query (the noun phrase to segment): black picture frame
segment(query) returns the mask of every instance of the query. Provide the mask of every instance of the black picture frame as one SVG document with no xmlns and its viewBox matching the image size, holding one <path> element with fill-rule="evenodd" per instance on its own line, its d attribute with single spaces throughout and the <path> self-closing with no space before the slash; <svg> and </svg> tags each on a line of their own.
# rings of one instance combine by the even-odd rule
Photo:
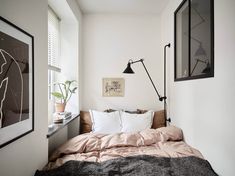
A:
<svg viewBox="0 0 235 176">
<path fill-rule="evenodd" d="M 214 77 L 214 0 L 183 0 L 174 13 L 174 76 L 174 81 L 180 81 L 196 79 Z M 197 49 L 195 49 L 195 44 L 199 45 Z M 205 55 L 200 58 L 198 54 Z M 203 44 L 207 46 L 203 50 Z M 191 54 L 194 52 L 196 54 Z"/>
<path fill-rule="evenodd" d="M 0 17 L 0 148 L 1 148 L 30 133 L 34 131 L 34 38 L 32 35 L 20 28 L 1 16 Z"/>
</svg>

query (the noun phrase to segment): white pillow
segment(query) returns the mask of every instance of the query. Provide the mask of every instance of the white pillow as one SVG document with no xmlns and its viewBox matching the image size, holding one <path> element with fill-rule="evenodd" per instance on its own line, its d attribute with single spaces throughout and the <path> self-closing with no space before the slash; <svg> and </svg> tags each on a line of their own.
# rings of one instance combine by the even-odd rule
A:
<svg viewBox="0 0 235 176">
<path fill-rule="evenodd" d="M 93 110 L 89 110 L 91 116 L 92 126 L 92 132 L 97 133 L 109 134 L 121 132 L 121 127 L 120 112 L 118 111 L 108 113 L 106 112 L 101 112 Z"/>
<path fill-rule="evenodd" d="M 154 113 L 153 111 L 147 111 L 146 113 L 142 114 L 132 114 L 124 112 L 121 113 L 121 117 L 122 127 L 121 132 L 134 132 L 141 131 L 146 129 L 150 129 L 152 125 Z"/>
</svg>

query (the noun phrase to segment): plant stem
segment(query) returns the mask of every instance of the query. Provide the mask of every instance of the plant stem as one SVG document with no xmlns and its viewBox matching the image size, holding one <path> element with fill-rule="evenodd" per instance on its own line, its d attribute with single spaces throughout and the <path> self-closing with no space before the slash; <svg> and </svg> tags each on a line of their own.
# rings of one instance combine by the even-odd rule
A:
<svg viewBox="0 0 235 176">
<path fill-rule="evenodd" d="M 60 83 L 58 83 L 59 88 L 63 97 L 63 101 L 64 99 L 64 95 L 60 85 Z M 62 104 L 62 100 L 61 98 L 61 102 Z"/>
<path fill-rule="evenodd" d="M 65 102 L 67 102 L 68 94 L 68 89 L 65 83 L 65 94 L 66 92 Z"/>
<path fill-rule="evenodd" d="M 67 103 L 70 99 L 72 95 L 72 93 L 70 93 L 70 95 L 67 101 Z"/>
</svg>

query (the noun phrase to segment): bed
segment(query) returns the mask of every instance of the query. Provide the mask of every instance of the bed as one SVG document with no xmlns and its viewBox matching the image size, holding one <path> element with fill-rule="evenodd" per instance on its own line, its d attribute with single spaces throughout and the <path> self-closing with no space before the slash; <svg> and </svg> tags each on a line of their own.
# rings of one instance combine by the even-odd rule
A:
<svg viewBox="0 0 235 176">
<path fill-rule="evenodd" d="M 86 132 L 73 138 L 64 144 L 55 151 L 50 158 L 49 162 L 42 171 L 36 171 L 35 176 L 68 176 L 89 175 L 106 176 L 110 175 L 139 176 L 148 175 L 153 176 L 158 175 L 171 176 L 169 175 L 180 176 L 188 175 L 197 176 L 213 176 L 217 175 L 213 170 L 208 161 L 204 159 L 201 153 L 184 142 L 182 130 L 174 126 L 169 126 L 165 127 L 164 115 L 164 111 L 154 112 L 151 126 L 152 128 L 134 132 L 121 132 L 109 134 L 95 133 L 87 133 L 92 130 L 92 119 L 87 112 L 81 112 L 81 133 Z M 146 113 L 141 110 L 136 113 Z"/>
</svg>

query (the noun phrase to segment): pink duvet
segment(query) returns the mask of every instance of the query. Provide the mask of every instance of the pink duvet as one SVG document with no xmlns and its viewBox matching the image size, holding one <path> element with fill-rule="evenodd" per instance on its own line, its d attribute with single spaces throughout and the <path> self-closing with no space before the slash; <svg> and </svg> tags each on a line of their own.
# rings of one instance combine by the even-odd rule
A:
<svg viewBox="0 0 235 176">
<path fill-rule="evenodd" d="M 149 155 L 159 157 L 175 157 L 194 156 L 198 157 L 203 158 L 203 157 L 199 151 L 191 147 L 182 141 L 182 132 L 180 128 L 172 126 L 155 129 L 150 129 L 139 132 L 132 133 L 104 134 L 98 134 L 90 133 L 79 135 L 73 138 L 57 149 L 51 157 L 49 162 L 45 169 L 51 169 L 60 166 L 66 162 L 70 160 L 76 160 L 83 161 L 81 160 L 96 162 L 100 162 L 115 158 L 122 157 L 140 155 Z"/>
</svg>

